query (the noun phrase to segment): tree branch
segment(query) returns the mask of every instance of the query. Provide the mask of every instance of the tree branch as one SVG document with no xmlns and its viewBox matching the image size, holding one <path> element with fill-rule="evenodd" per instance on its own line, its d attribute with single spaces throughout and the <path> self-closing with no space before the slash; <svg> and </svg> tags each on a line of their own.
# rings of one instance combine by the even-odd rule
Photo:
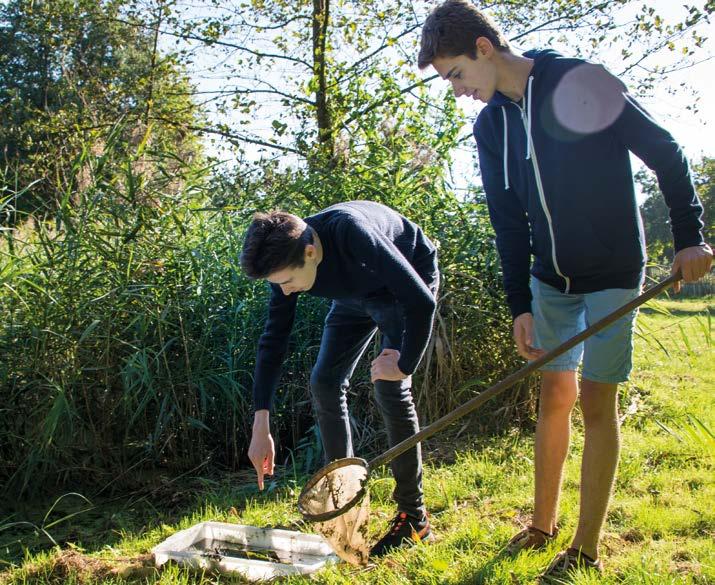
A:
<svg viewBox="0 0 715 585">
<path fill-rule="evenodd" d="M 240 89 L 234 88 L 230 89 L 205 91 L 167 93 L 167 95 L 182 95 L 195 96 L 205 94 L 237 95 L 242 94 L 246 95 L 257 94 L 270 94 L 283 97 L 291 101 L 304 103 L 311 106 L 315 107 L 315 102 L 309 99 L 293 95 L 276 90 L 270 89 L 266 90 L 254 89 Z"/>
<path fill-rule="evenodd" d="M 650 74 L 656 75 L 656 74 L 660 75 L 661 73 L 663 75 L 672 73 L 695 67 L 703 63 L 713 60 L 715 56 L 710 56 L 701 60 L 661 70 L 652 70 L 639 64 L 638 67 L 643 70 Z"/>
<path fill-rule="evenodd" d="M 398 96 L 391 96 L 385 99 L 376 100 L 361 110 L 353 114 L 341 124 L 344 127 L 351 123 L 357 119 L 381 105 L 388 103 Z M 400 90 L 397 95 L 402 95 L 411 91 L 416 88 L 426 84 L 440 76 L 436 74 L 420 80 Z"/>
<path fill-rule="evenodd" d="M 333 153 L 333 143 L 331 114 L 328 99 L 326 78 L 327 60 L 326 54 L 328 30 L 330 15 L 330 0 L 313 0 L 312 42 L 313 46 L 313 74 L 317 84 L 315 92 L 316 118 L 318 129 L 318 143 L 327 150 L 331 157 Z"/>
<path fill-rule="evenodd" d="M 243 51 L 261 58 L 266 58 L 284 60 L 300 64 L 312 70 L 312 65 L 302 59 L 278 54 L 261 52 L 241 45 L 204 37 L 188 33 L 178 33 L 165 30 L 158 30 L 161 34 L 185 40 L 193 40 L 198 41 L 210 46 L 215 45 Z M 146 28 L 154 31 L 154 28 L 142 23 L 139 23 L 117 18 L 110 18 L 109 20 L 130 26 L 141 28 Z"/>
<path fill-rule="evenodd" d="M 228 139 L 231 143 L 239 146 L 241 142 L 253 144 L 279 150 L 283 152 L 295 154 L 306 158 L 306 153 L 294 148 L 253 138 L 212 127 L 178 123 L 173 120 L 168 118 L 156 116 L 152 118 L 172 126 L 197 132 L 200 134 L 209 134 L 218 135 Z"/>
<path fill-rule="evenodd" d="M 664 48 L 674 39 L 682 37 L 688 30 L 692 29 L 696 25 L 692 25 L 687 27 L 680 31 L 675 32 L 665 38 L 653 49 L 646 52 L 636 61 L 628 66 L 618 74 L 620 76 L 624 75 L 634 68 L 639 67 L 650 73 L 655 73 L 640 65 L 641 62 Z"/>
<path fill-rule="evenodd" d="M 161 24 L 163 7 L 160 2 L 157 6 L 157 18 L 153 36 L 153 46 L 150 67 L 150 76 L 144 122 L 145 126 L 148 126 L 148 122 L 152 107 L 157 57 L 159 32 Z"/>
<path fill-rule="evenodd" d="M 386 42 L 383 42 L 383 44 L 372 52 L 356 61 L 345 69 L 349 72 L 363 63 L 369 60 L 390 46 L 392 45 Z M 392 38 L 396 41 L 401 38 L 412 32 L 421 26 L 421 23 L 419 23 L 405 30 L 396 36 Z M 342 81 L 343 78 L 337 81 Z"/>
<path fill-rule="evenodd" d="M 515 41 L 532 33 L 538 31 L 551 24 L 569 18 L 567 15 L 562 15 L 543 22 L 530 29 L 520 33 L 509 39 L 511 41 Z M 593 6 L 573 20 L 577 20 L 585 17 L 594 12 L 605 9 L 609 5 L 619 1 L 617 0 L 609 0 L 600 4 Z"/>
<path fill-rule="evenodd" d="M 240 77 L 239 75 L 238 79 L 243 79 L 250 82 L 259 83 L 268 87 L 270 89 L 254 89 L 232 88 L 212 90 L 196 91 L 169 91 L 166 95 L 177 96 L 196 96 L 210 94 L 219 96 L 224 95 L 232 95 L 243 94 L 247 95 L 254 94 L 272 94 L 283 97 L 291 101 L 303 103 L 312 107 L 316 106 L 315 102 L 307 98 L 286 93 L 279 90 L 267 81 L 250 77 Z"/>
<path fill-rule="evenodd" d="M 238 26 L 244 26 L 250 28 L 265 30 L 274 30 L 278 29 L 283 28 L 289 24 L 297 20 L 311 20 L 311 16 L 307 15 L 296 15 L 294 17 L 277 24 L 267 25 L 263 25 L 251 23 L 248 22 L 242 17 L 243 22 Z"/>
</svg>

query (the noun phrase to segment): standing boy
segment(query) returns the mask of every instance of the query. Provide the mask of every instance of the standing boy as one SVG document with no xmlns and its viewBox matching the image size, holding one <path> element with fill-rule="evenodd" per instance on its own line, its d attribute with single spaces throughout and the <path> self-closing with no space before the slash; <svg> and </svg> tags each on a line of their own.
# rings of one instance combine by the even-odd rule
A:
<svg viewBox="0 0 715 585">
<path fill-rule="evenodd" d="M 675 252 L 673 271 L 681 270 L 685 282 L 697 280 L 709 271 L 713 253 L 702 237 L 702 207 L 694 190 L 687 162 L 674 138 L 651 118 L 618 80 L 602 67 L 547 50 L 515 54 L 494 24 L 467 0 L 447 0 L 433 11 L 424 24 L 418 65 L 421 69 L 430 65 L 453 86 L 454 93 L 487 103 L 474 124 L 482 178 L 502 265 L 507 301 L 512 312 L 514 338 L 520 355 L 532 361 L 639 294 L 644 277 L 645 251 L 643 232 L 635 196 L 629 150 L 655 171 L 670 212 Z M 558 555 L 546 571 L 545 577 L 561 577 L 578 567 L 601 568 L 598 545 L 616 472 L 620 446 L 617 395 L 618 384 L 626 381 L 630 374 L 634 312 L 543 368 L 535 449 L 535 503 L 532 524 L 514 537 L 507 547 L 512 551 L 543 546 L 556 535 L 562 472 L 570 441 L 570 414 L 579 394 L 577 368 L 584 358 L 579 393 L 585 428 L 579 524 L 570 547 Z"/>
</svg>

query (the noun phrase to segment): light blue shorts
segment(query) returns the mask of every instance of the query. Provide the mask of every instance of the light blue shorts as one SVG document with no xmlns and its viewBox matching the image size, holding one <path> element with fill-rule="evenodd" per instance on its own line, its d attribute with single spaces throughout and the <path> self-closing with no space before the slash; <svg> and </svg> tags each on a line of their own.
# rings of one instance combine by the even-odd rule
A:
<svg viewBox="0 0 715 585">
<path fill-rule="evenodd" d="M 534 320 L 534 347 L 549 351 L 638 296 L 640 289 L 610 289 L 584 294 L 566 294 L 531 276 L 532 308 Z M 543 371 L 576 371 L 583 357 L 582 377 L 596 382 L 616 384 L 628 380 L 632 367 L 633 330 L 637 313 L 636 309 L 542 367 Z"/>
</svg>

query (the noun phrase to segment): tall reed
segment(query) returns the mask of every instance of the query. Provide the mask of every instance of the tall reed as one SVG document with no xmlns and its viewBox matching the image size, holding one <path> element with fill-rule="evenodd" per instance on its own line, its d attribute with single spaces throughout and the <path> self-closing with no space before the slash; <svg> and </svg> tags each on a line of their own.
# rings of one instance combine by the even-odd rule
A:
<svg viewBox="0 0 715 585">
<path fill-rule="evenodd" d="M 230 469 L 244 464 L 252 416 L 250 391 L 256 347 L 266 313 L 267 288 L 264 283 L 248 281 L 239 271 L 238 260 L 243 231 L 254 209 L 280 206 L 305 215 L 333 201 L 379 195 L 419 223 L 440 246 L 443 279 L 433 337 L 414 386 L 421 420 L 431 421 L 464 401 L 480 387 L 461 395 L 453 393 L 460 381 L 478 374 L 487 386 L 514 367 L 515 355 L 509 335 L 508 318 L 500 292 L 498 265 L 483 204 L 461 202 L 444 190 L 425 198 L 412 178 L 397 186 L 389 175 L 366 178 L 337 170 L 332 174 L 286 173 L 245 185 L 226 178 L 212 166 L 165 151 L 152 151 L 149 139 L 133 145 L 124 126 L 119 124 L 100 144 L 88 144 L 74 164 L 75 173 L 51 215 L 16 217 L 3 231 L 0 260 L 0 442 L 2 492 L 14 495 L 83 482 L 114 490 L 141 483 L 143 469 L 187 470 L 207 461 Z M 320 463 L 308 389 L 309 372 L 317 353 L 327 301 L 307 297 L 301 300 L 273 418 L 280 458 L 298 457 L 306 471 Z M 351 391 L 356 441 L 360 450 L 377 450 L 385 445 L 373 404 L 366 360 L 355 374 Z M 525 396 L 518 392 L 487 408 L 486 420 L 509 419 Z M 0 212 L 8 212 L 23 192 L 4 178 Z M 360 188 L 367 181 L 376 190 L 368 193 Z"/>
</svg>

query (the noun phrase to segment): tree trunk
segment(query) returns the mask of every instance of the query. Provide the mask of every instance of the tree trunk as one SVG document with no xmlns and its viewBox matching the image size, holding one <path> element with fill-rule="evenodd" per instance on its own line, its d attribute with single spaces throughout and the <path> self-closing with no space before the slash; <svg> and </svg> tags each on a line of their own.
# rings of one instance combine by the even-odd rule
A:
<svg viewBox="0 0 715 585">
<path fill-rule="evenodd" d="M 319 151 L 329 160 L 333 161 L 334 147 L 334 140 L 330 110 L 328 102 L 326 76 L 326 57 L 327 34 L 329 22 L 329 0 L 313 0 L 313 71 L 317 84 L 315 96 Z"/>
</svg>

